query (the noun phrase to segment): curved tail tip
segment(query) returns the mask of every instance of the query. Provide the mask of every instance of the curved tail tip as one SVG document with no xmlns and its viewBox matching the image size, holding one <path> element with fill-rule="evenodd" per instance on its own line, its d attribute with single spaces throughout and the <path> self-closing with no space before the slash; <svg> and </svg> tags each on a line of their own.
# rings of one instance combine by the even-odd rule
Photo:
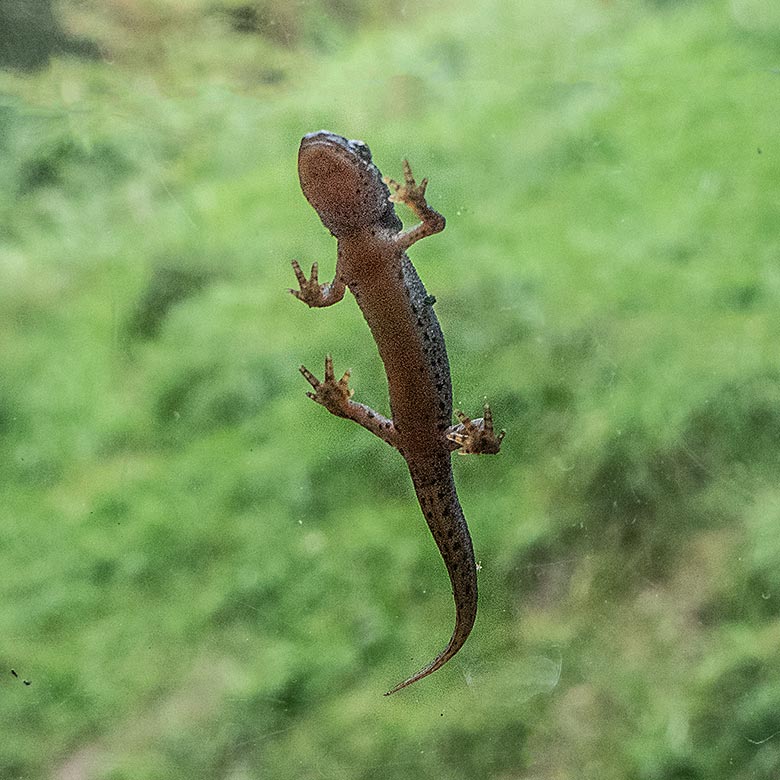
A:
<svg viewBox="0 0 780 780">
<path fill-rule="evenodd" d="M 465 642 L 471 630 L 474 620 L 465 623 L 466 627 L 464 631 L 462 623 L 456 621 L 456 626 L 448 644 L 444 650 L 426 666 L 388 691 L 383 695 L 389 696 L 419 681 L 440 669 L 458 652 Z"/>
<path fill-rule="evenodd" d="M 385 696 L 389 696 L 397 692 L 407 686 L 411 682 L 405 681 L 395 686 L 391 689 L 383 694 Z"/>
<path fill-rule="evenodd" d="M 449 646 L 445 651 L 426 667 L 410 677 L 395 686 L 385 693 L 384 696 L 389 696 L 413 684 L 426 677 L 443 666 L 451 655 L 444 655 L 450 650 Z"/>
</svg>

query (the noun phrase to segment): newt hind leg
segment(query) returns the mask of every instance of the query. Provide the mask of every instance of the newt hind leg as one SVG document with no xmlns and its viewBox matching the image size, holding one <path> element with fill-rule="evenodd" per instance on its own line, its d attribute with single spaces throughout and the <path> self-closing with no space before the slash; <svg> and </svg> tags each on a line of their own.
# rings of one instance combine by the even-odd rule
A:
<svg viewBox="0 0 780 780">
<path fill-rule="evenodd" d="M 331 355 L 325 357 L 325 370 L 323 382 L 302 365 L 299 370 L 314 390 L 307 392 L 307 396 L 324 407 L 336 416 L 352 420 L 376 435 L 391 446 L 396 447 L 396 432 L 392 421 L 367 406 L 353 401 L 352 397 L 354 392 L 349 386 L 350 370 L 346 371 L 340 380 L 336 380 Z"/>
<path fill-rule="evenodd" d="M 461 424 L 449 427 L 446 437 L 450 443 L 450 447 L 460 454 L 497 454 L 500 450 L 501 443 L 506 433 L 503 429 L 497 434 L 495 434 L 491 409 L 488 404 L 484 404 L 484 418 L 471 419 L 458 409 L 454 412 Z"/>
</svg>

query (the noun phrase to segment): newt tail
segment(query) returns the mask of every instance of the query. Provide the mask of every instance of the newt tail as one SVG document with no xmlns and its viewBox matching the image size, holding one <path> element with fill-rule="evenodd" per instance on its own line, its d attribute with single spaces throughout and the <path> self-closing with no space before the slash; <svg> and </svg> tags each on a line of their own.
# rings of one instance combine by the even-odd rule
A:
<svg viewBox="0 0 780 780">
<path fill-rule="evenodd" d="M 455 625 L 452 635 L 447 645 L 431 662 L 414 674 L 388 691 L 385 695 L 390 695 L 418 681 L 439 669 L 457 653 L 466 641 L 475 622 L 477 611 L 477 573 L 471 537 L 458 499 L 450 469 L 449 479 L 432 483 L 426 475 L 415 474 L 414 466 L 409 467 L 417 497 L 446 566 L 450 578 L 456 610 Z M 445 466 L 441 463 L 439 470 Z"/>
</svg>

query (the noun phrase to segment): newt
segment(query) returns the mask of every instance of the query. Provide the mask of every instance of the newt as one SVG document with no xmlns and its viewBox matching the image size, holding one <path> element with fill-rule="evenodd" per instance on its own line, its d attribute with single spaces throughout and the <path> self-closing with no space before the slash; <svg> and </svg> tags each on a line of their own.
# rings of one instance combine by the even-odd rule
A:
<svg viewBox="0 0 780 780">
<path fill-rule="evenodd" d="M 430 297 L 406 253 L 415 242 L 444 230 L 445 218 L 428 205 L 425 197 L 427 178 L 417 184 L 407 160 L 403 161 L 404 183 L 382 177 L 366 144 L 324 130 L 304 135 L 299 148 L 298 169 L 302 192 L 337 242 L 337 265 L 332 283 L 319 283 L 316 261 L 308 278 L 296 260 L 291 261 L 299 287 L 289 292 L 311 307 L 325 307 L 339 302 L 349 287 L 370 329 L 386 372 L 391 413 L 389 418 L 354 400 L 348 371 L 337 381 L 331 356 L 326 356 L 323 382 L 302 365 L 299 370 L 313 389 L 306 394 L 336 416 L 353 420 L 397 450 L 406 461 L 419 504 L 448 571 L 455 604 L 455 626 L 448 644 L 431 662 L 384 694 L 390 695 L 437 671 L 460 650 L 473 628 L 477 611 L 477 570 L 471 536 L 456 493 L 451 464 L 451 452 L 498 454 L 505 431 L 495 434 L 490 408 L 486 403 L 483 418 L 472 419 L 456 409 L 457 425 L 452 425 L 452 391 L 449 364 L 443 335 Z M 393 204 L 405 203 L 421 222 L 405 231 Z"/>
</svg>

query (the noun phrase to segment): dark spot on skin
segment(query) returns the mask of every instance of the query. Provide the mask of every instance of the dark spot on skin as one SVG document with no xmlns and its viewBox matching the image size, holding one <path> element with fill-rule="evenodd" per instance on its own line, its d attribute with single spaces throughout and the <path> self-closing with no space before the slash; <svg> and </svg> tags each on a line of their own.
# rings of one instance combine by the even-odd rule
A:
<svg viewBox="0 0 780 780">
<path fill-rule="evenodd" d="M 453 571 L 457 571 L 459 567 L 459 563 L 457 562 L 453 562 L 452 565 L 452 569 Z"/>
<path fill-rule="evenodd" d="M 447 535 L 448 539 L 452 539 L 454 534 L 454 532 L 452 528 L 449 528 L 447 531 Z"/>
<path fill-rule="evenodd" d="M 458 551 L 460 551 L 461 547 L 461 543 L 459 541 L 455 541 L 453 545 L 453 550 Z"/>
<path fill-rule="evenodd" d="M 439 489 L 437 492 L 437 497 L 439 500 L 443 500 L 445 494 L 443 489 Z"/>
<path fill-rule="evenodd" d="M 371 410 L 367 411 L 367 416 L 372 419 L 376 416 L 375 415 Z"/>
</svg>

